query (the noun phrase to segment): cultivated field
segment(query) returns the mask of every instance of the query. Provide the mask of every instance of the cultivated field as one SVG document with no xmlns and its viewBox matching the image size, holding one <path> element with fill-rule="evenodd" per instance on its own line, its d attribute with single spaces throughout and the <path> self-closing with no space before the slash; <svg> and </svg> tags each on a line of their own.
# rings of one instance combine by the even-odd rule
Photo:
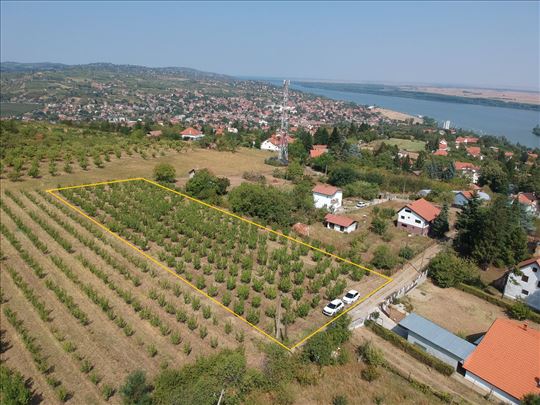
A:
<svg viewBox="0 0 540 405">
<path fill-rule="evenodd" d="M 287 238 L 231 215 L 222 210 L 210 207 L 143 180 L 130 181 L 96 186 L 61 189 L 57 193 L 137 248 L 166 265 L 168 270 L 194 289 L 216 303 L 245 320 L 271 338 L 275 337 L 289 347 L 293 347 L 310 334 L 329 321 L 321 312 L 326 302 L 342 295 L 346 289 L 354 288 L 364 296 L 387 282 L 384 278 Z"/>
<path fill-rule="evenodd" d="M 149 262 L 89 221 L 43 192 L 7 192 L 2 195 L 2 261 L 1 265 L 2 313 L 2 347 L 9 347 L 2 354 L 2 361 L 34 381 L 34 387 L 45 399 L 45 403 L 56 403 L 73 396 L 73 403 L 97 403 L 110 396 L 130 372 L 143 367 L 151 377 L 164 367 L 181 365 L 193 361 L 194 357 L 227 347 L 244 346 L 250 365 L 259 365 L 261 360 L 260 344 L 265 338 L 236 317 L 197 294 L 166 272 Z M 120 400 L 115 394 L 109 401 L 119 404 Z"/>
</svg>

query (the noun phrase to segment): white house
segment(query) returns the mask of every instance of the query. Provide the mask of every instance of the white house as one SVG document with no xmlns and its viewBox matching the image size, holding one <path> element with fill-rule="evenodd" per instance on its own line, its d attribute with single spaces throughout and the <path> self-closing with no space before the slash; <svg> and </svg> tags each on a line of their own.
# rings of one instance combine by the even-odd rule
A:
<svg viewBox="0 0 540 405">
<path fill-rule="evenodd" d="M 540 332 L 529 327 L 525 324 L 520 323 L 503 318 L 499 318 L 493 323 L 476 348 L 463 364 L 465 372 L 465 378 L 488 393 L 493 397 L 504 403 L 519 405 L 523 396 L 530 393 L 540 395 L 540 387 L 539 383 L 540 375 Z"/>
<path fill-rule="evenodd" d="M 319 184 L 312 189 L 314 201 L 315 208 L 325 208 L 330 211 L 334 211 L 338 208 L 342 206 L 342 202 L 343 194 L 342 190 L 336 187 L 328 185 L 323 184 Z"/>
<path fill-rule="evenodd" d="M 331 214 L 330 213 L 325 216 L 325 222 L 324 220 L 325 225 L 328 229 L 332 229 L 339 232 L 346 233 L 350 233 L 356 230 L 358 226 L 358 222 L 355 220 L 348 217 Z"/>
<path fill-rule="evenodd" d="M 528 213 L 534 216 L 540 215 L 540 211 L 538 199 L 534 193 L 519 192 L 516 197 L 519 203 L 523 205 Z"/>
<path fill-rule="evenodd" d="M 519 263 L 517 266 L 519 274 L 511 272 L 508 275 L 504 291 L 504 296 L 513 299 L 521 299 L 533 308 L 540 310 L 540 258 L 532 258 Z"/>
<path fill-rule="evenodd" d="M 464 177 L 468 177 L 471 182 L 475 184 L 478 182 L 480 174 L 480 167 L 468 162 L 463 162 L 457 161 L 453 163 L 457 172 Z"/>
<path fill-rule="evenodd" d="M 189 127 L 180 133 L 183 140 L 188 140 L 193 141 L 201 139 L 205 136 L 202 132 L 198 130 L 191 127 Z"/>
<path fill-rule="evenodd" d="M 411 233 L 423 235 L 427 235 L 429 231 L 429 228 L 434 219 L 439 215 L 440 209 L 436 207 L 425 199 L 421 198 L 405 206 L 400 210 L 398 212 L 397 223 L 397 227 L 406 229 Z"/>
<path fill-rule="evenodd" d="M 279 135 L 273 134 L 272 136 L 261 143 L 260 149 L 263 150 L 273 151 L 274 152 L 279 151 L 281 143 L 281 136 Z M 294 143 L 295 140 L 296 139 L 287 135 L 287 142 L 290 143 Z"/>
</svg>

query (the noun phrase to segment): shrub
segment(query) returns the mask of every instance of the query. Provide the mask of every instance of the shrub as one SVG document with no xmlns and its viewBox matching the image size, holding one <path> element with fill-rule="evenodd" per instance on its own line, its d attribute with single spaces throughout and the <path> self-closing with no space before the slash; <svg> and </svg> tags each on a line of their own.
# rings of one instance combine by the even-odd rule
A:
<svg viewBox="0 0 540 405">
<path fill-rule="evenodd" d="M 189 342 L 185 342 L 183 346 L 183 350 L 184 354 L 189 355 L 191 353 L 192 349 L 191 344 Z"/>
<path fill-rule="evenodd" d="M 373 257 L 370 263 L 377 268 L 380 269 L 390 270 L 394 268 L 398 263 L 397 257 L 392 253 L 387 245 L 380 245 L 375 248 Z"/>
<path fill-rule="evenodd" d="M 156 347 L 154 346 L 156 345 L 151 344 L 151 345 L 147 347 L 147 352 L 150 357 L 154 357 L 156 356 L 158 352 Z"/>
<path fill-rule="evenodd" d="M 523 320 L 530 318 L 532 312 L 530 308 L 523 301 L 517 300 L 510 308 L 508 311 L 508 314 L 512 319 Z"/>
<path fill-rule="evenodd" d="M 337 395 L 339 396 L 335 396 L 332 401 L 332 405 L 347 405 L 348 403 L 348 402 L 345 396 L 341 395 Z"/>
<path fill-rule="evenodd" d="M 402 258 L 406 260 L 409 260 L 413 258 L 414 256 L 414 252 L 412 248 L 408 246 L 402 246 L 404 247 L 400 248 L 398 255 Z"/>
<path fill-rule="evenodd" d="M 115 390 L 112 386 L 105 384 L 102 389 L 102 394 L 103 398 L 107 401 L 114 395 L 115 391 Z"/>
<path fill-rule="evenodd" d="M 139 370 L 133 372 L 127 376 L 124 385 L 120 387 L 119 391 L 123 399 L 124 404 L 130 404 L 149 405 L 151 402 L 150 393 L 151 395 L 152 386 L 146 382 L 146 376 L 144 371 Z"/>
<path fill-rule="evenodd" d="M 165 163 L 160 163 L 154 167 L 154 171 L 153 172 L 155 180 L 159 182 L 173 183 L 175 180 L 176 172 L 173 166 L 169 164 Z"/>
<path fill-rule="evenodd" d="M 374 366 L 382 366 L 384 363 L 384 357 L 382 351 L 374 346 L 370 341 L 366 341 L 356 349 L 359 356 L 367 365 Z"/>
<path fill-rule="evenodd" d="M 369 366 L 367 367 L 361 371 L 361 377 L 366 381 L 370 382 L 375 380 L 379 378 L 380 374 L 379 370 L 374 366 Z"/>
<path fill-rule="evenodd" d="M 31 390 L 27 388 L 23 376 L 17 372 L 12 370 L 1 364 L 0 367 L 0 402 L 3 404 L 17 404 L 24 405 L 29 404 L 32 398 L 32 394 Z"/>
</svg>

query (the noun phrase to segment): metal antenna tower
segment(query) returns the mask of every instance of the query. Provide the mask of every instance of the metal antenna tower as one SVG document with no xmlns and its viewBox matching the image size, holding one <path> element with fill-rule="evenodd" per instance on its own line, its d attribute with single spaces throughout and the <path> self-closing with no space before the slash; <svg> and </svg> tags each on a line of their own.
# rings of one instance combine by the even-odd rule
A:
<svg viewBox="0 0 540 405">
<path fill-rule="evenodd" d="M 291 80 L 284 80 L 283 85 L 283 94 L 282 113 L 281 120 L 280 137 L 280 141 L 279 160 L 286 164 L 288 161 L 288 104 L 288 88 Z"/>
</svg>

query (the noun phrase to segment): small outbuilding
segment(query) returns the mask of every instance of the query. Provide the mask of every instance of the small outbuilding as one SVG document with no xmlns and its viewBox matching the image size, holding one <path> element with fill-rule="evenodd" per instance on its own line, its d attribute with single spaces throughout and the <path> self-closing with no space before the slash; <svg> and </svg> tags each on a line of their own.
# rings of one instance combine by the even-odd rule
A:
<svg viewBox="0 0 540 405">
<path fill-rule="evenodd" d="M 461 338 L 429 320 L 414 313 L 411 313 L 397 325 L 401 328 L 405 330 L 407 340 L 411 343 L 435 357 L 457 369 L 458 369 L 474 350 L 476 346 Z"/>
<path fill-rule="evenodd" d="M 332 229 L 339 232 L 346 233 L 350 233 L 354 231 L 358 228 L 358 222 L 351 218 L 343 216 L 331 214 L 326 214 L 324 224 L 328 229 Z"/>
</svg>

